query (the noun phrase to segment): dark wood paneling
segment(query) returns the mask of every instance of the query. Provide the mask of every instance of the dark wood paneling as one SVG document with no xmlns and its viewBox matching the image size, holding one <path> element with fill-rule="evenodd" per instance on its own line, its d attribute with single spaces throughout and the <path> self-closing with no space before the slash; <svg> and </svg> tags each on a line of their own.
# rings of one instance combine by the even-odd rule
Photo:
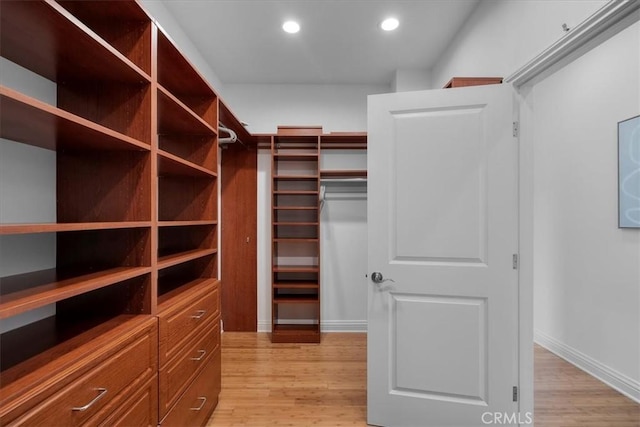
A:
<svg viewBox="0 0 640 427">
<path fill-rule="evenodd" d="M 125 85 L 121 83 L 88 81 L 72 81 L 57 85 L 58 107 L 65 110 L 128 136 L 149 144 L 151 140 L 151 92 L 150 85 L 145 83 L 137 85 Z"/>
<path fill-rule="evenodd" d="M 257 331 L 257 248 L 256 244 L 257 234 L 257 151 L 235 144 L 222 152 L 222 202 L 223 208 L 221 223 L 222 248 L 221 252 L 222 272 L 222 314 L 225 331 Z"/>
<path fill-rule="evenodd" d="M 159 178 L 159 205 L 158 209 L 160 221 L 215 220 L 217 213 L 217 198 L 215 198 L 217 181 L 215 178 L 199 178 L 166 176 Z"/>
<path fill-rule="evenodd" d="M 100 222 L 123 221 L 151 221 L 150 193 L 151 189 L 150 164 L 150 156 L 149 152 L 117 151 L 104 152 L 97 156 L 91 152 L 57 152 L 57 214 L 58 222 Z"/>
</svg>

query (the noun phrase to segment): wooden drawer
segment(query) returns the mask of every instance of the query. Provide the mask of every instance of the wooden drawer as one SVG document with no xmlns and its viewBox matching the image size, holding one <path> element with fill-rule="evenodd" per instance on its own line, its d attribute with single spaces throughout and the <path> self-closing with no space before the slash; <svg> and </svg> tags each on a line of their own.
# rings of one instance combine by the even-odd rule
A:
<svg viewBox="0 0 640 427">
<path fill-rule="evenodd" d="M 162 418 L 176 401 L 195 377 L 212 357 L 215 354 L 220 352 L 220 334 L 219 319 L 215 318 L 205 326 L 203 330 L 178 353 L 177 357 L 168 362 L 160 371 L 159 380 L 159 387 L 160 393 L 159 397 L 160 417 Z"/>
<path fill-rule="evenodd" d="M 162 420 L 161 424 L 163 427 L 168 426 L 187 427 L 204 425 L 211 415 L 217 404 L 221 386 L 221 362 L 220 353 L 218 350 L 208 362 L 203 370 L 188 389 L 181 397 L 166 417 Z"/>
<path fill-rule="evenodd" d="M 103 422 L 99 424 L 102 427 L 114 427 L 118 426 L 129 427 L 136 427 L 157 426 L 158 422 L 158 409 L 157 404 L 158 382 L 158 378 L 155 374 L 142 388 L 136 388 L 132 393 L 133 395 L 108 416 Z M 92 424 L 90 420 L 89 424 Z"/>
<path fill-rule="evenodd" d="M 116 408 L 129 396 L 127 391 L 131 391 L 132 383 L 143 384 L 154 375 L 157 368 L 156 358 L 157 352 L 157 323 L 153 322 L 143 333 L 136 334 L 114 351 L 110 358 L 90 368 L 90 370 L 14 421 L 10 425 L 49 426 L 74 426 L 84 424 L 92 417 L 90 424 L 98 424 L 110 414 L 102 408 Z"/>
<path fill-rule="evenodd" d="M 212 280 L 211 282 L 206 282 L 173 304 L 168 305 L 168 308 L 160 311 L 159 316 L 159 362 L 161 367 L 178 353 L 188 339 L 192 339 L 199 327 L 208 323 L 219 315 L 219 289 L 217 281 Z"/>
</svg>

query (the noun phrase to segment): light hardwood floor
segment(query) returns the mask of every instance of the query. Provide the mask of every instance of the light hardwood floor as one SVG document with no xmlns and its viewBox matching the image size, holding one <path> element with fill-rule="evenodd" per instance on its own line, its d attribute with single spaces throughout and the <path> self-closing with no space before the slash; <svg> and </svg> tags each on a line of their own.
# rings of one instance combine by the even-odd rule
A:
<svg viewBox="0 0 640 427">
<path fill-rule="evenodd" d="M 208 422 L 209 427 L 251 426 L 255 427 L 292 426 L 298 427 L 317 426 L 323 427 L 366 426 L 366 334 L 325 333 L 321 344 L 271 344 L 266 333 L 227 333 L 222 334 L 222 391 L 217 410 Z M 537 345 L 535 351 L 536 427 L 640 427 L 640 406 Z"/>
</svg>

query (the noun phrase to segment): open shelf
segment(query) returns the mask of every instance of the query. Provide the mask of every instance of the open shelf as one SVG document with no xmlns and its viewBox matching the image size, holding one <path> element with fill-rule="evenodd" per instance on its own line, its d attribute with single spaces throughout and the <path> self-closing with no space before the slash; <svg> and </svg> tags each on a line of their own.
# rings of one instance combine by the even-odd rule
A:
<svg viewBox="0 0 640 427">
<path fill-rule="evenodd" d="M 367 136 L 366 132 L 336 132 L 338 133 L 322 134 L 321 139 L 320 146 L 323 151 L 329 149 L 334 150 L 351 150 L 358 149 L 367 150 Z"/>
<path fill-rule="evenodd" d="M 273 303 L 276 304 L 302 303 L 309 304 L 318 304 L 320 301 L 319 288 L 314 288 L 306 287 L 308 288 L 299 287 L 295 288 L 291 287 L 281 287 L 274 287 L 273 292 Z"/>
<path fill-rule="evenodd" d="M 151 20 L 141 8 L 137 2 L 116 0 L 87 1 L 67 0 L 56 0 L 60 5 L 70 12 L 84 24 L 97 34 L 147 74 L 151 75 Z"/>
<path fill-rule="evenodd" d="M 321 179 L 324 178 L 367 178 L 367 170 L 321 170 L 320 175 Z"/>
<path fill-rule="evenodd" d="M 61 275 L 56 269 L 51 269 L 0 278 L 0 320 L 14 315 L 87 292 L 150 273 L 151 267 L 117 267 L 102 271 L 76 276 Z"/>
<path fill-rule="evenodd" d="M 170 257 L 186 253 L 196 250 L 213 250 L 217 245 L 217 226 L 201 224 L 195 225 L 176 227 L 163 227 L 158 230 L 158 255 L 160 260 Z"/>
<path fill-rule="evenodd" d="M 310 280 L 306 281 L 302 280 L 296 281 L 279 281 L 273 283 L 273 288 L 276 289 L 282 288 L 285 289 L 318 289 L 319 285 L 317 281 Z"/>
<path fill-rule="evenodd" d="M 139 228 L 151 227 L 151 222 L 147 221 L 126 221 L 124 222 L 95 222 L 73 223 L 44 223 L 30 224 L 26 223 L 10 224 L 0 224 L 0 235 L 23 234 L 41 233 L 62 232 L 98 230 L 111 230 L 116 229 Z"/>
<path fill-rule="evenodd" d="M 320 268 L 316 265 L 273 265 L 273 273 L 318 273 Z"/>
<path fill-rule="evenodd" d="M 273 209 L 276 210 L 318 210 L 318 206 L 274 206 Z"/>
<path fill-rule="evenodd" d="M 158 34 L 158 83 L 172 94 L 210 126 L 217 129 L 218 122 L 217 95 L 205 80 L 179 51 L 167 35 L 159 29 Z"/>
<path fill-rule="evenodd" d="M 158 311 L 161 311 L 169 307 L 174 303 L 180 301 L 188 293 L 202 287 L 203 284 L 214 283 L 219 279 L 211 278 L 199 278 L 186 282 L 182 282 L 178 287 L 168 286 L 165 282 L 165 288 L 172 289 L 162 293 L 158 297 Z"/>
<path fill-rule="evenodd" d="M 211 255 L 216 254 L 218 249 L 209 248 L 211 249 L 196 249 L 163 256 L 158 258 L 158 269 L 162 269 L 170 267 L 191 261 Z"/>
<path fill-rule="evenodd" d="M 277 238 L 273 238 L 273 242 L 276 243 L 315 243 L 319 242 L 319 238 L 310 238 L 288 237 L 275 237 Z"/>
<path fill-rule="evenodd" d="M 7 88 L 0 86 L 0 108 L 2 112 L 0 124 L 0 137 L 50 150 L 64 149 L 73 150 L 150 150 L 150 145 L 63 110 L 29 97 Z"/>
<path fill-rule="evenodd" d="M 318 178 L 317 175 L 275 175 L 274 174 L 273 179 L 277 181 L 317 181 Z"/>
<path fill-rule="evenodd" d="M 216 135 L 217 133 L 213 127 L 196 114 L 176 97 L 161 86 L 158 87 L 159 134 L 166 134 L 206 135 Z"/>
<path fill-rule="evenodd" d="M 87 357 L 100 354 L 106 344 L 110 344 L 128 331 L 149 322 L 149 316 L 124 313 L 116 314 L 108 312 L 74 318 L 62 315 L 52 316 L 0 335 L 0 359 L 2 374 L 2 397 L 11 396 L 23 389 L 31 390 L 34 386 L 43 384 L 65 370 L 70 368 Z"/>
<path fill-rule="evenodd" d="M 217 173 L 203 167 L 190 162 L 172 154 L 158 149 L 159 160 L 158 158 L 158 172 L 160 176 L 183 176 L 206 177 L 216 177 Z"/>
<path fill-rule="evenodd" d="M 57 178 L 57 222 L 62 223 L 133 221 L 150 221 L 152 208 L 151 203 L 151 156 L 150 152 L 132 151 L 107 151 L 99 153 L 82 151 L 59 151 L 56 156 Z"/>
<path fill-rule="evenodd" d="M 0 49 L 2 56 L 54 82 L 77 80 L 93 80 L 127 82 L 137 84 L 150 81 L 149 75 L 142 70 L 74 17 L 60 5 L 53 1 L 1 1 L 0 6 Z"/>
<path fill-rule="evenodd" d="M 275 195 L 316 195 L 320 192 L 317 191 L 305 190 L 277 190 L 272 192 Z"/>
<path fill-rule="evenodd" d="M 215 255 L 212 255 L 199 258 L 164 269 L 158 271 L 158 303 L 162 304 L 167 301 L 174 298 L 178 298 L 190 289 L 199 286 L 205 282 L 216 281 L 217 269 L 217 260 Z"/>
<path fill-rule="evenodd" d="M 160 176 L 158 179 L 159 192 L 158 215 L 160 221 L 215 221 L 217 217 L 217 181 L 216 177 L 167 176 Z"/>
<path fill-rule="evenodd" d="M 274 159 L 278 161 L 318 161 L 320 155 L 316 154 L 274 154 Z"/>
<path fill-rule="evenodd" d="M 214 135 L 174 135 L 162 134 L 158 136 L 159 138 L 159 149 L 163 152 L 168 153 L 182 159 L 190 164 L 194 164 L 209 171 L 213 171 L 217 170 L 217 137 Z"/>
<path fill-rule="evenodd" d="M 212 220 L 198 220 L 194 221 L 159 221 L 158 224 L 159 227 L 183 227 L 187 226 L 210 225 L 216 225 L 218 221 Z"/>
</svg>

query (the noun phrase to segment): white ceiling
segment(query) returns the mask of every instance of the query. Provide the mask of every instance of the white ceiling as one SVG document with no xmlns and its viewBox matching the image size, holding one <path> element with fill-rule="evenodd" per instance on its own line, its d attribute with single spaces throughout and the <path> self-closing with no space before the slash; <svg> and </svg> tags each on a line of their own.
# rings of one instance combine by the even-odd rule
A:
<svg viewBox="0 0 640 427">
<path fill-rule="evenodd" d="M 162 0 L 166 6 L 211 66 L 223 83 L 390 84 L 396 69 L 427 69 L 432 67 L 480 0 Z M 400 29 L 388 33 L 380 30 L 379 24 L 386 16 L 396 16 L 400 21 Z M 281 25 L 287 19 L 296 19 L 303 29 L 293 36 L 282 31 Z"/>
</svg>

